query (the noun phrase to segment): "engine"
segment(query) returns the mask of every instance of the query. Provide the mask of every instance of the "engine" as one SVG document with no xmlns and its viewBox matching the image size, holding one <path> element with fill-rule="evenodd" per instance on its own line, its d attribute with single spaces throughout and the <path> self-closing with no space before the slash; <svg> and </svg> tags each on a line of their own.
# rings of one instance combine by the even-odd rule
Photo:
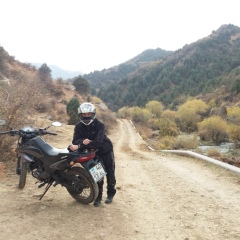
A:
<svg viewBox="0 0 240 240">
<path fill-rule="evenodd" d="M 43 181 L 47 179 L 46 172 L 41 161 L 37 159 L 35 159 L 35 161 L 30 164 L 30 169 L 32 173 L 32 176 L 40 181 Z"/>
</svg>

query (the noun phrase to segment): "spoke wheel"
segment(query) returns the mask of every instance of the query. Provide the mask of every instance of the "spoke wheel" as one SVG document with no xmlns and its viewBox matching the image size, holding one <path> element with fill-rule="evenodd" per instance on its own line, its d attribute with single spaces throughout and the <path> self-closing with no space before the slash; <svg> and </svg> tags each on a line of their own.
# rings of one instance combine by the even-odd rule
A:
<svg viewBox="0 0 240 240">
<path fill-rule="evenodd" d="M 67 175 L 71 175 L 70 182 L 71 188 L 67 188 L 67 190 L 72 197 L 77 201 L 86 204 L 93 202 L 97 197 L 98 195 L 98 185 L 93 181 L 91 177 L 86 170 L 80 167 L 72 167 L 67 173 Z"/>
</svg>

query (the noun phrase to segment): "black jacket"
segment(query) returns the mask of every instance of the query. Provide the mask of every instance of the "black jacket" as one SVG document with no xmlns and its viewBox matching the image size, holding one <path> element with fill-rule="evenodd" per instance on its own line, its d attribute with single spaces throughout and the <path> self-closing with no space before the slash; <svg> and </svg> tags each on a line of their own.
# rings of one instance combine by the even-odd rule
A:
<svg viewBox="0 0 240 240">
<path fill-rule="evenodd" d="M 85 125 L 81 122 L 77 123 L 75 127 L 74 132 L 72 143 L 76 145 L 80 145 L 80 150 L 89 149 L 94 149 L 94 150 L 98 149 L 97 153 L 98 155 L 102 155 L 107 153 L 114 149 L 111 140 L 106 136 L 105 131 L 105 126 L 102 122 L 97 119 L 93 119 L 95 120 L 89 125 Z M 83 144 L 83 140 L 87 138 L 93 141 L 90 144 L 86 145 Z"/>
</svg>

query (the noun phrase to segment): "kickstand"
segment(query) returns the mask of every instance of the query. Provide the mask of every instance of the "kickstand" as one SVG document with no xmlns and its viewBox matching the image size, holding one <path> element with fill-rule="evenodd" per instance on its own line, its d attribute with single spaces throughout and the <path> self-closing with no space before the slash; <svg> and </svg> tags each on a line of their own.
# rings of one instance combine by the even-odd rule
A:
<svg viewBox="0 0 240 240">
<path fill-rule="evenodd" d="M 41 200 L 49 189 L 51 187 L 52 183 L 49 183 L 46 188 L 44 192 L 39 199 L 40 200 Z"/>
</svg>

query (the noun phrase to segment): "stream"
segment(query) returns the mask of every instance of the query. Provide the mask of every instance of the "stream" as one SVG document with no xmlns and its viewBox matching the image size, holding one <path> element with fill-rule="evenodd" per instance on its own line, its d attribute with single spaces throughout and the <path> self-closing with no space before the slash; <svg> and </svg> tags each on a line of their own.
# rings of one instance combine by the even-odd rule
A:
<svg viewBox="0 0 240 240">
<path fill-rule="evenodd" d="M 223 143 L 219 145 L 208 146 L 204 145 L 198 147 L 197 149 L 201 150 L 201 152 L 206 153 L 209 149 L 213 149 L 217 150 L 221 153 L 226 153 L 230 151 L 230 150 L 234 148 L 234 143 Z"/>
</svg>

